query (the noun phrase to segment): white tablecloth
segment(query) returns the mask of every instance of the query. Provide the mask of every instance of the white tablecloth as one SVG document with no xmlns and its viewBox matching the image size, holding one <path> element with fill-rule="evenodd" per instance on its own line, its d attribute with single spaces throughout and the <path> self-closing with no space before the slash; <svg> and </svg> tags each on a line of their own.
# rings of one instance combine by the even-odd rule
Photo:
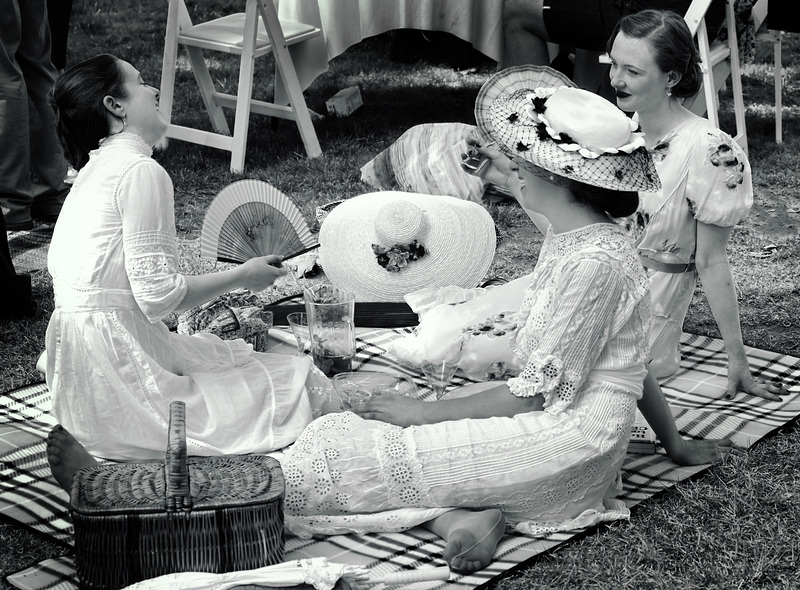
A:
<svg viewBox="0 0 800 590">
<path fill-rule="evenodd" d="M 316 75 L 327 70 L 327 62 L 366 38 L 397 29 L 411 29 L 448 32 L 472 44 L 474 48 L 498 62 L 502 55 L 502 0 L 279 0 L 279 15 L 281 19 L 288 19 L 315 25 L 322 29 L 324 38 L 309 44 L 298 70 L 302 70 L 304 79 L 316 71 Z"/>
</svg>

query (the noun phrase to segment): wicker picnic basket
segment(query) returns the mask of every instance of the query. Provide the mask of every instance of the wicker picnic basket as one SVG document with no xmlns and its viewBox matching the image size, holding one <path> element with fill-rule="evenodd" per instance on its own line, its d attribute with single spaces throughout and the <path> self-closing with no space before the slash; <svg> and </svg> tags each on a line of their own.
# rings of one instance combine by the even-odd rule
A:
<svg viewBox="0 0 800 590">
<path fill-rule="evenodd" d="M 142 580 L 169 573 L 191 571 L 220 573 L 257 568 L 282 562 L 284 547 L 283 514 L 284 481 L 279 462 L 265 455 L 236 455 L 209 457 L 187 457 L 184 403 L 174 401 L 170 407 L 169 439 L 165 462 L 101 464 L 80 470 L 73 479 L 69 509 L 75 532 L 76 569 L 82 589 L 118 589 Z"/>
</svg>

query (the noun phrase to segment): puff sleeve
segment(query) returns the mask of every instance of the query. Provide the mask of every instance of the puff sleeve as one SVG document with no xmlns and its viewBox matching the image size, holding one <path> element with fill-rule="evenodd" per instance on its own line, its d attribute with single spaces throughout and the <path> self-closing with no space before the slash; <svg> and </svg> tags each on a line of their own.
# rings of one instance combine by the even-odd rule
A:
<svg viewBox="0 0 800 590">
<path fill-rule="evenodd" d="M 122 219 L 122 241 L 125 257 L 125 268 L 135 300 L 146 317 L 152 322 L 160 321 L 176 308 L 186 294 L 187 286 L 185 277 L 178 272 L 179 258 L 174 219 L 174 200 L 172 183 L 167 173 L 157 162 L 148 158 L 134 162 L 121 177 L 115 195 L 115 203 Z"/>
<path fill-rule="evenodd" d="M 753 190 L 750 164 L 742 149 L 729 135 L 718 129 L 713 128 L 699 135 L 690 160 L 686 195 L 686 199 L 696 220 L 704 223 L 724 227 L 731 227 L 743 221 L 748 215 L 753 202 Z"/>
</svg>

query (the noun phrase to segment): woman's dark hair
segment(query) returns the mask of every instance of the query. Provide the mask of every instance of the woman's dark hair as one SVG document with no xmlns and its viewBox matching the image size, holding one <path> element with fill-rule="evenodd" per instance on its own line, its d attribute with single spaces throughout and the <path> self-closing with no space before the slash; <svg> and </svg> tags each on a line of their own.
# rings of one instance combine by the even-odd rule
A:
<svg viewBox="0 0 800 590">
<path fill-rule="evenodd" d="M 699 63 L 700 58 L 691 33 L 683 17 L 677 13 L 669 10 L 647 9 L 624 17 L 618 22 L 607 44 L 607 50 L 610 54 L 615 38 L 620 32 L 631 38 L 647 40 L 652 47 L 656 63 L 663 72 L 674 71 L 681 75 L 681 79 L 671 90 L 674 97 L 687 98 L 696 95 L 702 84 L 702 74 Z"/>
<path fill-rule="evenodd" d="M 601 213 L 607 213 L 610 217 L 619 218 L 629 216 L 637 211 L 639 204 L 638 192 L 617 190 L 599 187 L 570 179 L 568 187 L 576 201 L 591 207 Z"/>
<path fill-rule="evenodd" d="M 97 148 L 101 140 L 110 134 L 108 112 L 102 103 L 105 96 L 125 98 L 126 94 L 123 87 L 123 76 L 118 65 L 119 59 L 109 54 L 100 54 L 73 66 L 66 70 L 57 80 L 50 94 L 50 103 L 55 114 L 57 134 L 68 160 L 77 171 L 88 162 L 89 152 Z"/>
<path fill-rule="evenodd" d="M 522 160 L 516 160 L 521 166 L 533 174 L 554 184 L 568 189 L 577 202 L 588 206 L 601 214 L 606 213 L 612 217 L 617 218 L 626 217 L 636 212 L 639 205 L 639 196 L 637 191 L 626 191 L 604 188 L 582 182 L 556 174 L 529 162 Z"/>
</svg>

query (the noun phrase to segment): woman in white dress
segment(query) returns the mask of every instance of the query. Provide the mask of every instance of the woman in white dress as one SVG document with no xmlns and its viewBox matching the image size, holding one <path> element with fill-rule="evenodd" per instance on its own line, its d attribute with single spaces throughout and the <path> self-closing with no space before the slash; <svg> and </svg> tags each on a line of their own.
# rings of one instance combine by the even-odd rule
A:
<svg viewBox="0 0 800 590">
<path fill-rule="evenodd" d="M 275 450 L 293 442 L 312 418 L 307 388 L 330 385 L 326 378 L 312 371 L 308 358 L 258 353 L 242 340 L 224 341 L 210 334 L 190 336 L 171 333 L 161 320 L 170 313 L 194 307 L 235 288 L 263 291 L 286 271 L 275 256 L 252 259 L 233 269 L 202 276 L 186 276 L 179 273 L 172 184 L 167 172 L 151 157 L 153 146 L 164 136 L 166 124 L 158 111 L 158 91 L 145 83 L 133 65 L 109 55 L 101 55 L 73 67 L 59 79 L 52 93 L 58 131 L 68 156 L 79 173 L 55 227 L 47 264 L 53 279 L 55 306 L 46 335 L 46 381 L 52 393 L 54 414 L 92 454 L 113 460 L 145 460 L 162 458 L 171 400 L 186 402 L 189 451 L 193 456 Z"/>
</svg>

